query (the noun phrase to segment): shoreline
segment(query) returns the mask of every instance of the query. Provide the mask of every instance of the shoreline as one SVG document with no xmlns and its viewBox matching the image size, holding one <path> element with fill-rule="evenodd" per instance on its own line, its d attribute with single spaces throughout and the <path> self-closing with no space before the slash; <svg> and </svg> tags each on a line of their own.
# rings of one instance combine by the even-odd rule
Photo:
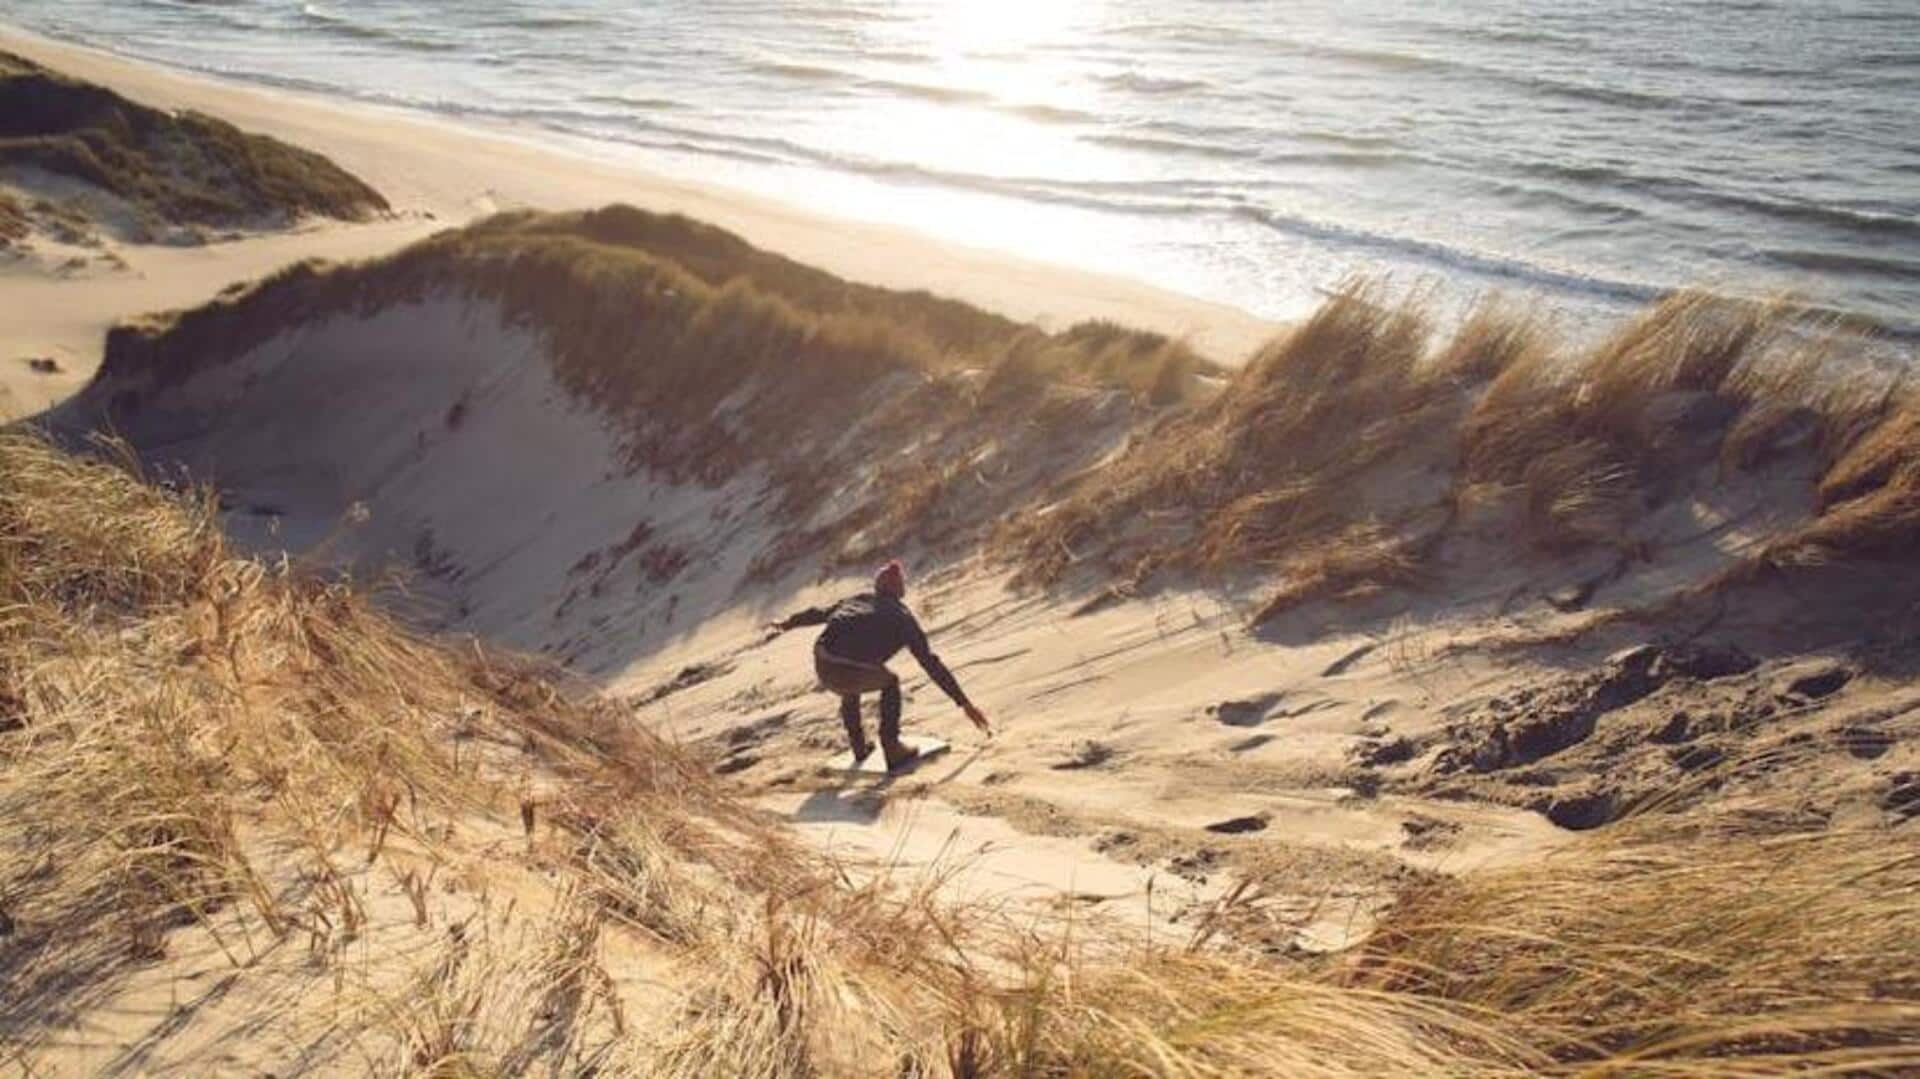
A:
<svg viewBox="0 0 1920 1079">
<path fill-rule="evenodd" d="M 892 225 L 833 218 L 734 188 L 686 183 L 620 162 L 568 151 L 513 133 L 191 73 L 48 37 L 0 22 L 0 47 L 155 107 L 198 110 L 325 155 L 381 191 L 394 207 L 393 217 L 370 225 L 314 224 L 293 231 L 189 248 L 126 247 L 133 270 L 75 281 L 0 269 L 0 337 L 18 354 L 49 353 L 62 360 L 70 387 L 54 387 L 45 379 L 18 389 L 11 369 L 4 374 L 10 413 L 44 406 L 83 383 L 98 360 L 99 339 L 109 324 L 135 314 L 204 302 L 226 285 L 308 256 L 348 259 L 380 256 L 434 232 L 510 208 L 575 209 L 625 201 L 655 211 L 680 213 L 734 231 L 753 244 L 855 281 L 897 289 L 923 289 L 1055 330 L 1084 319 L 1105 319 L 1183 339 L 1209 357 L 1235 366 L 1283 326 L 1247 312 L 1129 279 L 953 243 Z"/>
</svg>

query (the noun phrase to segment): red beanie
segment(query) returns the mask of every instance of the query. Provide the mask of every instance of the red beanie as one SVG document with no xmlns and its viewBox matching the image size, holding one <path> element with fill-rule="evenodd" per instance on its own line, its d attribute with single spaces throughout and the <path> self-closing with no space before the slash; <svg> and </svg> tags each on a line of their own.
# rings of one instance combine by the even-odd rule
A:
<svg viewBox="0 0 1920 1079">
<path fill-rule="evenodd" d="M 905 567 L 898 559 L 887 562 L 877 573 L 874 579 L 876 590 L 884 594 L 899 595 L 904 594 L 905 584 Z"/>
</svg>

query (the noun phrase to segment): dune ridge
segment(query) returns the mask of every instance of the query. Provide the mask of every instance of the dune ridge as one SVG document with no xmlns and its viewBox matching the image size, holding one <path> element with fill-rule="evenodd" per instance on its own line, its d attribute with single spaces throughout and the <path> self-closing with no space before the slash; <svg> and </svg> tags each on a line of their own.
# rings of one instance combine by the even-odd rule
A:
<svg viewBox="0 0 1920 1079">
<path fill-rule="evenodd" d="M 134 102 L 105 87 L 58 73 L 14 53 L 0 51 L 0 181 L 32 196 L 28 213 L 11 197 L 11 220 L 70 233 L 98 226 L 140 242 L 203 236 L 206 228 L 283 228 L 309 215 L 359 222 L 390 209 L 381 194 L 321 155 L 263 135 L 247 133 L 222 120 L 197 112 L 170 113 Z"/>
<path fill-rule="evenodd" d="M 1914 399 L 1895 379 L 1858 366 L 1841 328 L 1807 328 L 1797 308 L 1679 292 L 1590 346 L 1570 349 L 1523 312 L 1489 301 L 1452 334 L 1436 335 L 1417 303 L 1390 305 L 1358 282 L 1230 372 L 1162 336 L 1091 322 L 1049 334 L 949 300 L 846 283 L 684 218 L 616 207 L 569 215 L 510 214 L 442 235 L 382 262 L 337 268 L 295 267 L 208 308 L 113 333 L 100 377 L 73 406 L 82 424 L 104 417 L 135 432 L 175 386 L 311 322 L 452 295 L 496 306 L 502 324 L 532 331 L 570 401 L 615 423 L 625 470 L 713 486 L 763 467 L 776 530 L 753 572 L 767 578 L 822 550 L 827 568 L 853 565 L 902 546 L 946 559 L 978 547 L 1029 581 L 1133 593 L 1160 581 L 1272 582 L 1257 622 L 1310 599 L 1414 585 L 1475 547 L 1507 543 L 1523 554 L 1611 558 L 1616 579 L 1659 564 L 1664 538 L 1694 516 L 1743 517 L 1747 536 L 1694 583 L 1717 586 L 1751 574 L 1896 557 L 1915 540 Z"/>
</svg>

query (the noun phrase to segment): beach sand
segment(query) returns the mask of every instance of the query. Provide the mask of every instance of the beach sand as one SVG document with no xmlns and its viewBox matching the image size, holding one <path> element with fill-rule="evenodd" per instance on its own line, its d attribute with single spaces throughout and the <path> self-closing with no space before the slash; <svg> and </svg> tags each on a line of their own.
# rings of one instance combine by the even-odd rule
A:
<svg viewBox="0 0 1920 1079">
<path fill-rule="evenodd" d="M 198 305 L 232 282 L 253 279 L 300 258 L 354 259 L 381 255 L 438 230 L 509 208 L 570 209 L 625 202 L 652 210 L 680 212 L 737 232 L 750 242 L 856 281 L 903 289 L 927 289 L 1054 329 L 1088 318 L 1108 319 L 1178 337 L 1222 362 L 1237 362 L 1277 329 L 1274 324 L 1233 308 L 1181 295 L 1138 282 L 949 243 L 898 228 L 825 217 L 753 194 L 668 180 L 638 167 L 572 154 L 509 133 L 456 126 L 391 110 L 242 85 L 170 70 L 0 26 L 0 47 L 155 107 L 197 110 L 322 153 L 387 196 L 395 211 L 392 219 L 360 225 L 315 222 L 292 232 L 186 247 L 112 244 L 126 268 L 89 270 L 73 278 L 26 266 L 0 266 L 0 407 L 12 418 L 36 413 L 80 388 L 98 363 L 101 338 L 114 321 L 141 313 Z M 26 359 L 53 358 L 61 369 L 50 376 L 27 368 Z"/>
</svg>

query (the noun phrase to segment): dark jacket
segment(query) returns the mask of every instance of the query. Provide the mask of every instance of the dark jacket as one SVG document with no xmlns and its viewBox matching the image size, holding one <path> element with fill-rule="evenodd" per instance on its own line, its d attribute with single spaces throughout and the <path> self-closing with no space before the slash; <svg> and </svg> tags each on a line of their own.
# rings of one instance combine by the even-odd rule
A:
<svg viewBox="0 0 1920 1079">
<path fill-rule="evenodd" d="M 933 682 L 964 710 L 972 705 L 949 670 L 930 649 L 927 638 L 916 618 L 900 599 L 879 593 L 863 593 L 832 605 L 801 611 L 779 624 L 786 629 L 823 624 L 827 626 L 818 639 L 819 647 L 836 656 L 864 663 L 882 664 L 904 647 L 910 651 Z"/>
</svg>

